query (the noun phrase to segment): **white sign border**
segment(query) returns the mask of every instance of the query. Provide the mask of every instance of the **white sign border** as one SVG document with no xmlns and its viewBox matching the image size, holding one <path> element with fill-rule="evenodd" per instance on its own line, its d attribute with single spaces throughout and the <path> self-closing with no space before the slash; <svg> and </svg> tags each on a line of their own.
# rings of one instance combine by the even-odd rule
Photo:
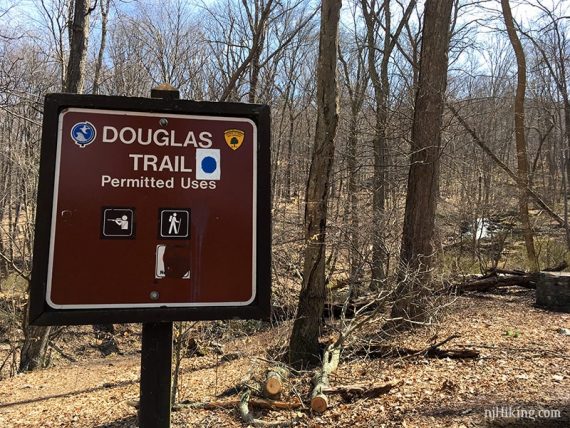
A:
<svg viewBox="0 0 570 428">
<path fill-rule="evenodd" d="M 51 224 L 46 291 L 46 303 L 54 309 L 120 309 L 143 308 L 177 308 L 210 307 L 248 306 L 255 300 L 257 293 L 256 263 L 257 257 L 257 156 L 259 148 L 257 138 L 257 125 L 251 119 L 236 117 L 196 115 L 165 113 L 156 113 L 121 110 L 112 110 L 69 107 L 60 112 L 58 118 L 57 148 L 54 178 L 54 190 L 52 202 L 52 220 Z M 51 297 L 57 213 L 62 141 L 63 133 L 63 121 L 65 114 L 73 112 L 95 113 L 128 116 L 136 116 L 185 119 L 250 123 L 253 129 L 253 171 L 252 239 L 252 288 L 251 298 L 246 301 L 230 302 L 198 302 L 174 303 L 170 302 L 150 303 L 90 304 L 58 304 L 52 301 Z"/>
</svg>

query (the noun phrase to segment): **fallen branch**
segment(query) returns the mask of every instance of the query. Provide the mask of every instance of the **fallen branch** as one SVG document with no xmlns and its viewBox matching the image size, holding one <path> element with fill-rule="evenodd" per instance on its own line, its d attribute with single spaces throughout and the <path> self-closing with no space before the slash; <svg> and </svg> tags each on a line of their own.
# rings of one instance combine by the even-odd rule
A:
<svg viewBox="0 0 570 428">
<path fill-rule="evenodd" d="M 520 270 L 510 270 L 497 268 L 493 268 L 488 270 L 486 275 L 473 278 L 458 284 L 452 284 L 450 288 L 459 292 L 468 291 L 487 291 L 502 287 L 518 286 L 529 289 L 536 289 L 536 283 L 539 276 L 540 272 L 527 272 Z M 559 272 L 568 267 L 567 261 L 563 261 L 555 266 L 546 268 L 541 271 L 542 272 Z"/>
<path fill-rule="evenodd" d="M 426 348 L 418 350 L 402 347 L 392 347 L 384 345 L 371 345 L 359 352 L 359 354 L 363 354 L 371 358 L 400 357 L 415 357 L 419 356 L 431 358 L 469 359 L 479 358 L 480 354 L 479 351 L 472 349 L 467 349 L 463 348 L 457 349 L 450 349 L 444 350 L 439 348 L 444 344 L 461 336 L 454 334 L 445 339 Z"/>
<path fill-rule="evenodd" d="M 255 418 L 252 414 L 249 409 L 249 404 L 251 403 L 250 396 L 250 391 L 246 390 L 242 395 L 238 405 L 238 409 L 241 416 L 243 420 L 246 424 L 251 425 L 255 427 L 286 427 L 291 426 L 291 422 L 284 422 L 278 421 L 268 422 Z"/>
<path fill-rule="evenodd" d="M 187 408 L 190 409 L 203 409 L 207 410 L 226 409 L 234 408 L 239 405 L 241 400 L 233 399 L 234 400 L 229 400 L 205 402 L 194 402 L 184 401 L 173 406 L 173 410 L 179 410 Z M 301 401 L 297 399 L 290 402 L 257 398 L 250 398 L 248 400 L 248 405 L 258 408 L 277 411 L 278 410 L 295 410 L 301 408 L 303 405 Z"/>
<path fill-rule="evenodd" d="M 386 394 L 394 388 L 403 384 L 403 381 L 397 381 L 379 385 L 343 385 L 325 388 L 323 391 L 329 394 L 340 394 L 346 402 L 350 402 L 356 399 L 369 398 L 376 398 L 381 395 Z"/>
<path fill-rule="evenodd" d="M 337 369 L 340 358 L 341 348 L 330 345 L 327 349 L 324 354 L 322 367 L 315 374 L 312 382 L 314 387 L 311 394 L 311 409 L 316 412 L 323 413 L 328 407 L 328 399 L 325 393 L 326 388 L 329 387 L 329 376 Z"/>
<path fill-rule="evenodd" d="M 524 274 L 516 273 L 518 274 L 506 275 L 495 275 L 483 277 L 459 284 L 453 286 L 456 290 L 461 292 L 466 291 L 488 291 L 492 289 L 503 287 L 518 286 L 525 288 L 532 289 L 536 289 L 535 278 L 534 274 Z"/>
</svg>

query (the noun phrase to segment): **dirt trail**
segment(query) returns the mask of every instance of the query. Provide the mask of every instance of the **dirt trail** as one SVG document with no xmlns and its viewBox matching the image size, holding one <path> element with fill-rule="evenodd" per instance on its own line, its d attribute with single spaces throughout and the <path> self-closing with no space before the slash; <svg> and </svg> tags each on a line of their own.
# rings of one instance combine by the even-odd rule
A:
<svg viewBox="0 0 570 428">
<path fill-rule="evenodd" d="M 570 337 L 559 333 L 559 328 L 570 328 L 570 315 L 548 312 L 533 307 L 532 291 L 514 294 L 467 296 L 459 298 L 436 332 L 440 340 L 456 332 L 462 335 L 447 346 L 454 348 L 463 346 L 480 350 L 481 358 L 474 360 L 427 359 L 423 358 L 344 360 L 332 380 L 333 384 L 376 383 L 400 379 L 404 383 L 385 396 L 376 399 L 345 402 L 339 397 L 332 397 L 332 408 L 320 416 L 307 412 L 256 412 L 256 416 L 265 420 L 296 420 L 298 426 L 371 427 L 468 427 L 491 426 L 570 427 Z M 138 400 L 139 356 L 134 354 L 81 361 L 0 381 L 0 427 L 90 427 L 103 428 L 136 427 L 136 410 L 128 402 Z M 266 366 L 267 349 L 282 343 L 287 326 L 223 344 L 226 353 L 237 353 L 239 358 L 225 363 L 218 354 L 185 360 L 179 395 L 181 399 L 204 402 L 252 377 L 260 375 Z M 243 427 L 235 409 L 183 410 L 172 413 L 172 427 Z M 434 331 L 416 331 L 404 339 L 406 346 L 425 347 Z M 310 373 L 289 383 L 291 392 L 306 398 Z"/>
</svg>

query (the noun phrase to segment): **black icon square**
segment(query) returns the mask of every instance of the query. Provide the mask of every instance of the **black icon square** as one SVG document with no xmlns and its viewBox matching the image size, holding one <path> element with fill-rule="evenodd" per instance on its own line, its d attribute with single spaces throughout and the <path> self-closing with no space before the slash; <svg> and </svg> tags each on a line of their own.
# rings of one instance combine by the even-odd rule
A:
<svg viewBox="0 0 570 428">
<path fill-rule="evenodd" d="M 159 208 L 159 238 L 164 239 L 189 239 L 190 235 L 190 209 L 173 209 Z"/>
<path fill-rule="evenodd" d="M 135 235 L 135 212 L 134 208 L 104 207 L 102 209 L 102 218 L 101 235 L 103 239 L 134 239 Z"/>
</svg>

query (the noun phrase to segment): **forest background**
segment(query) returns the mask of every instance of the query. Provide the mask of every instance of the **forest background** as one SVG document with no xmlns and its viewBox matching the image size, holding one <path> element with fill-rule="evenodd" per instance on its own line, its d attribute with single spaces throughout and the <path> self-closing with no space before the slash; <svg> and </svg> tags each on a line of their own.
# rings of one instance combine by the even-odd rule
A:
<svg viewBox="0 0 570 428">
<path fill-rule="evenodd" d="M 425 297 L 425 293 L 402 284 L 420 282 L 431 296 L 452 280 L 497 269 L 536 271 L 566 261 L 570 242 L 568 225 L 568 191 L 570 132 L 570 102 L 567 71 L 570 59 L 568 1 L 511 1 L 514 17 L 510 31 L 504 1 L 477 1 L 431 2 L 450 5 L 450 23 L 435 28 L 448 35 L 441 126 L 432 146 L 419 147 L 413 142 L 417 95 L 422 91 L 421 75 L 422 35 L 425 28 L 423 1 L 344 1 L 340 14 L 334 77 L 338 84 L 338 122 L 325 176 L 326 233 L 318 233 L 323 252 L 323 300 L 353 301 L 371 293 L 384 299 Z M 306 207 L 315 165 L 319 114 L 319 41 L 324 33 L 320 3 L 295 0 L 225 0 L 208 2 L 112 0 L 0 1 L 0 291 L 19 290 L 22 298 L 2 311 L 2 329 L 24 335 L 10 342 L 15 364 L 4 366 L 0 376 L 45 365 L 44 357 L 30 363 L 26 339 L 38 336 L 23 320 L 32 256 L 35 211 L 43 101 L 45 93 L 68 92 L 147 97 L 154 86 L 167 82 L 179 90 L 182 99 L 260 103 L 272 106 L 272 153 L 273 305 L 291 318 L 295 313 L 301 286 L 307 290 L 307 253 L 311 246 Z M 419 239 L 407 234 L 404 218 L 412 187 L 418 200 L 434 201 L 431 232 Z M 410 170 L 427 162 L 434 168 L 437 186 L 409 186 Z M 406 241 L 425 243 L 419 264 L 405 258 Z M 43 330 L 42 353 L 64 333 Z M 439 308 L 431 305 L 421 321 L 429 323 Z M 426 152 L 434 153 L 434 161 L 417 160 Z M 404 318 L 415 318 L 407 305 Z"/>
</svg>

